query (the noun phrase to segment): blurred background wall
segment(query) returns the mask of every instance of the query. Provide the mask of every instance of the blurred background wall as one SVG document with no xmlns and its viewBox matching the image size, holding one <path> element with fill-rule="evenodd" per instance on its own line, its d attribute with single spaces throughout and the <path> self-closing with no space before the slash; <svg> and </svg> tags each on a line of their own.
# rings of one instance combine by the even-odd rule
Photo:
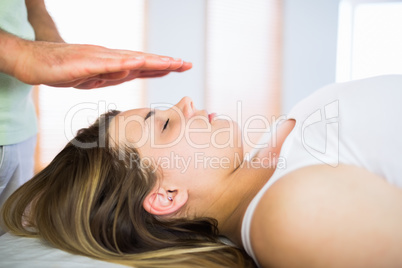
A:
<svg viewBox="0 0 402 268">
<path fill-rule="evenodd" d="M 66 42 L 95 44 L 109 47 L 135 50 L 178 57 L 193 63 L 193 70 L 179 74 L 174 73 L 162 78 L 147 80 L 138 80 L 109 88 L 86 91 L 71 89 L 52 88 L 41 86 L 36 92 L 40 124 L 37 161 L 39 169 L 48 163 L 74 134 L 76 130 L 93 122 L 100 113 L 113 108 L 123 110 L 147 106 L 159 103 L 173 105 L 184 96 L 190 96 L 194 101 L 195 107 L 231 117 L 243 126 L 254 127 L 257 131 L 248 137 L 253 142 L 257 142 L 262 130 L 270 125 L 277 115 L 285 114 L 300 100 L 326 84 L 388 73 L 402 73 L 402 4 L 400 0 L 252 0 L 114 0 L 75 0 L 63 1 L 47 0 L 46 4 Z"/>
</svg>

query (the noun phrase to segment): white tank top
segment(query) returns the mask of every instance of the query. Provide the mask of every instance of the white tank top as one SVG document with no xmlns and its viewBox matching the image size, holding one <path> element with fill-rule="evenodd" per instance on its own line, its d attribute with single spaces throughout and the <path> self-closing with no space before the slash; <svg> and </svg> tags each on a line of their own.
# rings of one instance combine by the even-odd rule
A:
<svg viewBox="0 0 402 268">
<path fill-rule="evenodd" d="M 390 183 L 402 188 L 402 75 L 388 75 L 326 86 L 300 102 L 288 113 L 288 119 L 296 119 L 295 126 L 283 143 L 279 157 L 279 164 L 272 176 L 250 203 L 243 218 L 241 233 L 243 246 L 248 254 L 258 263 L 251 246 L 250 234 L 251 220 L 256 207 L 267 189 L 274 183 L 288 173 L 300 168 L 320 164 L 325 164 L 335 167 L 342 163 L 362 167 L 384 178 Z"/>
</svg>

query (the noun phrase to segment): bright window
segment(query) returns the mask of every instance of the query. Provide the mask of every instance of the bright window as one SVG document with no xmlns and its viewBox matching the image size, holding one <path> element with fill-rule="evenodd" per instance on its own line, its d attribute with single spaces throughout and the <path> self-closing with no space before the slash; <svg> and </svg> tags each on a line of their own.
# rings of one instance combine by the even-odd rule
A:
<svg viewBox="0 0 402 268">
<path fill-rule="evenodd" d="M 244 126 L 248 124 L 249 128 L 262 129 L 268 127 L 260 118 L 264 117 L 272 124 L 271 115 L 278 115 L 280 111 L 280 84 L 281 40 L 280 36 L 281 26 L 281 1 L 253 0 L 255 1 L 226 0 L 214 1 L 207 1 L 206 58 L 206 102 L 208 111 L 223 113 Z M 261 134 L 257 131 L 246 138 L 252 142 L 244 145 L 247 151 L 259 140 Z M 255 115 L 261 115 L 259 120 Z"/>
<path fill-rule="evenodd" d="M 379 75 L 388 74 L 402 73 L 402 1 L 382 0 L 343 0 L 340 5 L 339 27 L 338 50 L 337 73 L 337 81 L 339 82 Z"/>
</svg>

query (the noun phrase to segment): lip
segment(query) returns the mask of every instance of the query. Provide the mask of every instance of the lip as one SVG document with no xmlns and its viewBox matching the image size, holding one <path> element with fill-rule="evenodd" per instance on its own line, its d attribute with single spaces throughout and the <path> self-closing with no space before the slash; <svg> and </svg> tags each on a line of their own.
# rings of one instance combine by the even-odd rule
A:
<svg viewBox="0 0 402 268">
<path fill-rule="evenodd" d="M 212 114 L 208 114 L 208 117 L 210 124 L 215 117 L 216 117 L 216 113 L 210 113 Z"/>
</svg>

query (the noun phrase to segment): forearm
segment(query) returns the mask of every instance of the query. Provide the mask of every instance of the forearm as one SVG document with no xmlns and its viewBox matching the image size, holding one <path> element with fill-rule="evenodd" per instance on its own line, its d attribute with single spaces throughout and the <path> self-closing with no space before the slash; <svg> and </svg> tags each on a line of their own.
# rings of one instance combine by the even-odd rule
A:
<svg viewBox="0 0 402 268">
<path fill-rule="evenodd" d="M 60 35 L 55 24 L 53 20 L 46 9 L 45 5 L 44 0 L 25 0 L 26 5 L 28 14 L 28 19 L 33 28 L 35 32 L 35 36 L 36 41 L 62 42 L 65 42 Z"/>
<path fill-rule="evenodd" d="M 22 51 L 24 46 L 23 44 L 24 40 L 0 29 L 0 72 L 5 73 L 9 75 L 14 75 L 14 70 L 18 60 L 18 56 Z"/>
</svg>

